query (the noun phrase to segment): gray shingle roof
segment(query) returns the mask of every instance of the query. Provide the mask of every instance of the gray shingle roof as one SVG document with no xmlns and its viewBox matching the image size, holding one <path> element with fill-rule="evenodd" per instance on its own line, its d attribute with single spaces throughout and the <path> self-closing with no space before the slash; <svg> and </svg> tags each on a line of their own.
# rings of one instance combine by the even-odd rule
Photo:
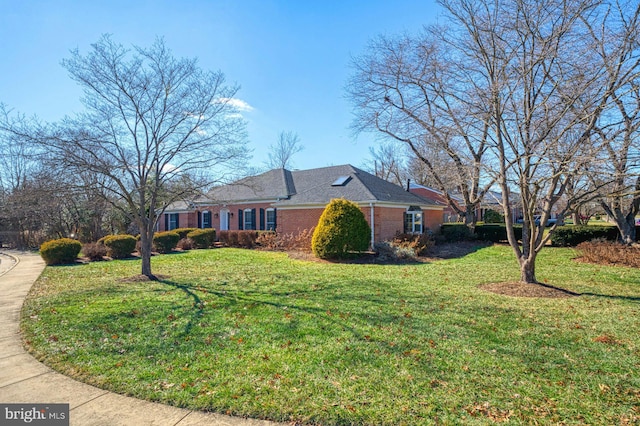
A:
<svg viewBox="0 0 640 426">
<path fill-rule="evenodd" d="M 285 169 L 275 169 L 259 175 L 243 179 L 235 183 L 212 189 L 205 197 L 214 202 L 223 202 L 227 203 L 256 200 L 278 200 L 276 206 L 285 206 L 327 204 L 332 198 L 344 198 L 357 202 L 382 202 L 415 205 L 439 205 L 431 201 L 406 191 L 401 187 L 384 180 L 351 165 L 341 165 L 314 169 L 295 171 L 289 171 Z M 340 177 L 350 177 L 344 185 L 333 185 Z"/>
<path fill-rule="evenodd" d="M 285 169 L 274 169 L 259 175 L 248 177 L 227 185 L 214 188 L 203 198 L 214 202 L 233 202 L 259 200 L 273 200 L 290 197 L 294 192 L 291 172 Z M 199 200 L 200 203 L 205 200 Z"/>
</svg>

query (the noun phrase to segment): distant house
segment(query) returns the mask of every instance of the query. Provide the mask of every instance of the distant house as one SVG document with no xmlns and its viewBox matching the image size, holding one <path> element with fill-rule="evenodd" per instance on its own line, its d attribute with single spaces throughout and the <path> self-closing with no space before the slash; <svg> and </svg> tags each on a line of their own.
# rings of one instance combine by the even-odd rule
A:
<svg viewBox="0 0 640 426">
<path fill-rule="evenodd" d="M 180 202 L 169 205 L 159 223 L 159 230 L 169 230 L 181 227 L 215 228 L 219 230 L 276 230 L 280 233 L 296 233 L 315 227 L 326 205 L 334 198 L 345 198 L 358 204 L 372 228 L 371 243 L 393 238 L 398 232 L 421 233 L 428 229 L 437 230 L 443 221 L 443 204 L 407 191 L 403 188 L 350 165 L 343 165 L 307 170 L 292 171 L 285 169 L 276 169 L 229 184 L 212 189 L 204 198 L 188 202 Z"/>
<path fill-rule="evenodd" d="M 453 208 L 449 207 L 445 195 L 440 191 L 424 186 L 416 184 L 410 184 L 410 191 L 415 194 L 445 204 L 444 212 L 444 222 L 459 222 L 464 220 Z M 489 190 L 485 195 L 479 207 L 476 208 L 475 215 L 477 221 L 483 221 L 487 210 L 493 210 L 503 214 L 502 201 L 502 193 Z M 522 210 L 517 203 L 517 201 L 512 200 L 511 217 L 514 222 L 522 216 Z M 462 210 L 464 210 L 464 204 L 463 197 L 459 194 L 450 194 L 449 195 L 455 204 Z"/>
<path fill-rule="evenodd" d="M 409 191 L 421 197 L 433 200 L 433 201 L 441 204 L 444 206 L 443 211 L 443 220 L 445 223 L 461 221 L 460 220 L 458 213 L 448 205 L 448 201 L 444 193 L 435 189 L 425 186 L 413 183 L 409 183 Z M 458 205 L 457 199 L 453 197 L 454 202 Z"/>
</svg>

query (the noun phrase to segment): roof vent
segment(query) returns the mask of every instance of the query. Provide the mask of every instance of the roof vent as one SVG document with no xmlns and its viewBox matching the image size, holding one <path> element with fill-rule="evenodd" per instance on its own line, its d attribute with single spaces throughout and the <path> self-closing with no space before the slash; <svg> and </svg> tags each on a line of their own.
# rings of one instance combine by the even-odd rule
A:
<svg viewBox="0 0 640 426">
<path fill-rule="evenodd" d="M 344 186 L 351 180 L 351 176 L 341 176 L 333 182 L 331 186 Z"/>
</svg>

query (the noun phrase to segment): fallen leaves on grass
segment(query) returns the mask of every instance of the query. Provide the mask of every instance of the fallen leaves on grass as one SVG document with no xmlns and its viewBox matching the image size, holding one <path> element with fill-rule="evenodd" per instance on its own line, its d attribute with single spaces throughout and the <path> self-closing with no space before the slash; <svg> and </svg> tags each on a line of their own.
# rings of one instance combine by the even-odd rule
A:
<svg viewBox="0 0 640 426">
<path fill-rule="evenodd" d="M 603 334 L 593 339 L 594 342 L 602 343 L 610 345 L 620 345 L 622 342 L 609 335 Z"/>
</svg>

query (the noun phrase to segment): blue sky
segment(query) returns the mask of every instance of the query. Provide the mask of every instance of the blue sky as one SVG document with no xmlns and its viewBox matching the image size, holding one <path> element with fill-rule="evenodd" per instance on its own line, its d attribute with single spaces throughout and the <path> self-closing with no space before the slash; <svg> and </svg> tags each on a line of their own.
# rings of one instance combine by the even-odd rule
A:
<svg viewBox="0 0 640 426">
<path fill-rule="evenodd" d="M 157 36 L 164 37 L 166 45 L 179 57 L 197 57 L 202 68 L 224 71 L 228 81 L 242 86 L 237 97 L 252 107 L 243 113 L 247 120 L 253 167 L 262 166 L 267 157 L 268 146 L 274 143 L 281 131 L 292 131 L 298 134 L 305 149 L 293 158 L 294 167 L 302 169 L 349 163 L 360 167 L 369 157 L 369 146 L 377 142 L 374 134 L 353 137 L 349 128 L 352 119 L 351 106 L 345 95 L 344 87 L 352 71 L 350 67 L 351 58 L 365 52 L 368 40 L 380 34 L 390 35 L 419 31 L 423 25 L 436 22 L 439 10 L 433 1 L 403 0 L 288 0 L 244 1 L 240 0 L 180 1 L 95 0 L 89 1 L 0 0 L 0 39 L 2 43 L 0 66 L 0 101 L 17 111 L 52 122 L 81 110 L 79 87 L 69 78 L 59 62 L 75 47 L 85 54 L 103 33 L 112 34 L 114 40 L 127 45 L 149 46 Z"/>
</svg>

